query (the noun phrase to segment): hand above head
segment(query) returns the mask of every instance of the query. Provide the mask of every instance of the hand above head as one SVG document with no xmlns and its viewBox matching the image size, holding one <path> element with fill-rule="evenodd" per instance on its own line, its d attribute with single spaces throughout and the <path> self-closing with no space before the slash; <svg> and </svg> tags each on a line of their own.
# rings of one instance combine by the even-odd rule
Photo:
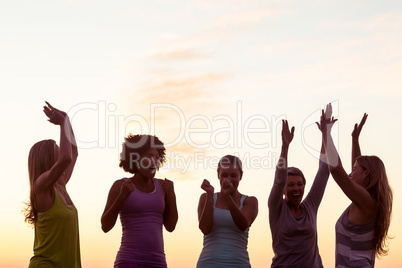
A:
<svg viewBox="0 0 402 268">
<path fill-rule="evenodd" d="M 326 108 L 324 113 L 324 109 L 322 109 L 322 113 L 320 119 L 320 123 L 316 122 L 317 125 L 319 129 L 322 133 L 329 133 L 331 130 L 333 125 L 337 120 L 332 115 L 332 106 L 330 102 L 326 107 Z"/>
<path fill-rule="evenodd" d="M 61 125 L 64 121 L 67 116 L 68 115 L 64 112 L 55 108 L 47 102 L 46 101 L 47 106 L 44 106 L 43 109 L 44 112 L 49 119 L 47 120 L 50 122 L 56 125 Z"/>
<path fill-rule="evenodd" d="M 293 126 L 290 131 L 289 128 L 288 121 L 286 120 L 282 120 L 282 144 L 288 146 L 291 142 L 293 140 L 294 134 L 294 130 L 295 130 L 294 126 Z"/>
<path fill-rule="evenodd" d="M 364 114 L 362 118 L 360 123 L 358 125 L 357 122 L 354 126 L 354 128 L 351 135 L 352 135 L 353 138 L 358 139 L 362 129 L 367 119 L 368 115 L 369 114 L 365 113 Z"/>
<path fill-rule="evenodd" d="M 205 191 L 206 191 L 207 194 L 213 194 L 214 192 L 214 188 L 210 183 L 208 180 L 204 179 L 201 185 L 201 188 Z"/>
</svg>

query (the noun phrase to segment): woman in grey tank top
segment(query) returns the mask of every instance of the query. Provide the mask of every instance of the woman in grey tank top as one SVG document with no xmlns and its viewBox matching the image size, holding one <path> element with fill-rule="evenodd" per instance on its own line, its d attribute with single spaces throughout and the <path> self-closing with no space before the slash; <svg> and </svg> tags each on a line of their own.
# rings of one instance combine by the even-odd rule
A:
<svg viewBox="0 0 402 268">
<path fill-rule="evenodd" d="M 226 155 L 220 161 L 218 165 L 218 176 L 221 187 L 221 191 L 214 194 L 214 187 L 205 179 L 200 187 L 207 192 L 202 194 L 199 201 L 198 210 L 199 227 L 204 236 L 203 248 L 197 264 L 197 268 L 220 268 L 225 267 L 236 268 L 242 268 L 251 267 L 247 250 L 249 228 L 255 219 L 258 213 L 258 202 L 255 197 L 243 195 L 238 191 L 238 186 L 243 174 L 241 161 L 238 157 L 231 155 Z"/>
</svg>

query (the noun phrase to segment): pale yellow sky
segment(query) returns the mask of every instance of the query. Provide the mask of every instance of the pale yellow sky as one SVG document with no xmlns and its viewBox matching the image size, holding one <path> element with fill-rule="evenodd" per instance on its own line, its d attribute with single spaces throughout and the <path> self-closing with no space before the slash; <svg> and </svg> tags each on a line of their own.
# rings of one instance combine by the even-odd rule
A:
<svg viewBox="0 0 402 268">
<path fill-rule="evenodd" d="M 216 163 L 224 154 L 237 154 L 243 161 L 245 172 L 239 189 L 242 193 L 256 196 L 259 201 L 259 214 L 250 231 L 249 250 L 252 267 L 269 267 L 272 256 L 267 200 L 280 147 L 280 119 L 285 118 L 297 128 L 289 156 L 290 164 L 301 168 L 306 176 L 308 190 L 318 166 L 317 151 L 320 146 L 320 136 L 314 124 L 319 110 L 332 101 L 339 123 L 335 129 L 336 139 L 344 165 L 349 168 L 352 127 L 366 111 L 369 115 L 361 137 L 362 153 L 377 155 L 384 161 L 394 193 L 394 214 L 390 232 L 395 238 L 391 240 L 389 256 L 377 261 L 376 267 L 400 267 L 402 263 L 401 216 L 401 172 L 399 168 L 401 96 L 402 42 L 402 5 L 397 1 L 353 1 L 322 2 L 312 1 L 203 1 L 127 1 L 101 2 L 79 0 L 75 1 L 8 1 L 0 4 L 0 92 L 2 121 L 0 167 L 0 210 L 3 216 L 0 225 L 0 267 L 26 267 L 32 254 L 33 232 L 23 221 L 22 202 L 28 199 L 27 155 L 30 148 L 36 141 L 47 138 L 58 140 L 58 129 L 47 122 L 42 109 L 45 100 L 70 113 L 75 132 L 80 144 L 78 161 L 68 189 L 79 213 L 83 267 L 111 267 L 120 243 L 121 227 L 119 221 L 111 232 L 104 234 L 100 228 L 100 219 L 110 187 L 115 180 L 128 175 L 118 168 L 119 146 L 127 133 L 156 133 L 167 145 L 168 163 L 156 175 L 174 180 L 178 203 L 179 221 L 175 232 L 165 234 L 165 247 L 169 267 L 194 267 L 202 246 L 202 233 L 198 230 L 196 210 L 202 181 L 206 177 L 217 190 Z M 333 267 L 335 251 L 335 222 L 349 202 L 330 177 L 318 216 L 319 247 L 325 267 Z"/>
</svg>

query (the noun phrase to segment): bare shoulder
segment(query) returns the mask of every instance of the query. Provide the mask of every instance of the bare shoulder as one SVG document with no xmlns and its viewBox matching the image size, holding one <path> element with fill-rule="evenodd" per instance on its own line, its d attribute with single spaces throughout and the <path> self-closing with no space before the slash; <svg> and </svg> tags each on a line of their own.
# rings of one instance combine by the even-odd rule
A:
<svg viewBox="0 0 402 268">
<path fill-rule="evenodd" d="M 112 184 L 115 185 L 120 185 L 129 179 L 127 178 L 122 178 L 117 180 Z"/>
<path fill-rule="evenodd" d="M 258 199 L 254 196 L 247 196 L 244 201 L 243 204 L 246 205 L 258 205 Z"/>
<path fill-rule="evenodd" d="M 121 178 L 123 179 L 119 179 L 115 181 L 111 187 L 110 191 L 111 189 L 111 191 L 115 189 L 120 189 L 121 185 L 128 179 L 126 178 Z"/>
<path fill-rule="evenodd" d="M 173 181 L 166 178 L 165 179 L 161 179 L 157 178 L 157 179 L 161 184 L 165 183 L 169 183 L 173 184 Z"/>
<path fill-rule="evenodd" d="M 206 194 L 205 192 L 200 195 L 200 200 L 204 200 L 206 198 L 207 194 L 207 192 Z"/>
<path fill-rule="evenodd" d="M 204 203 L 208 196 L 208 194 L 204 192 L 204 193 L 201 194 L 199 199 L 199 203 L 202 204 Z"/>
</svg>

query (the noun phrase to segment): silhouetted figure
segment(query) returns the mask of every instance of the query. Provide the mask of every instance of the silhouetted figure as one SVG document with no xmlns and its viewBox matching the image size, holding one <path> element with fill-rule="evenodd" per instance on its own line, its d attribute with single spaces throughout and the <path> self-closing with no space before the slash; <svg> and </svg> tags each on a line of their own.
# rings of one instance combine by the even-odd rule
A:
<svg viewBox="0 0 402 268">
<path fill-rule="evenodd" d="M 40 267 L 46 267 L 77 268 L 81 267 L 78 218 L 77 211 L 66 190 L 66 185 L 70 179 L 78 154 L 73 131 L 68 117 L 65 112 L 58 110 L 46 102 L 47 106 L 44 106 L 44 112 L 51 123 L 60 126 L 60 147 L 57 146 L 55 140 L 44 140 L 36 143 L 31 149 L 29 153 L 28 164 L 30 187 L 30 201 L 25 212 L 25 221 L 33 225 L 35 230 L 34 247 L 34 255 L 30 260 L 29 268 Z"/>
<path fill-rule="evenodd" d="M 172 232 L 175 228 L 178 218 L 175 193 L 172 181 L 165 179 L 155 179 L 156 172 L 165 162 L 165 146 L 156 136 L 146 135 L 129 135 L 125 138 L 122 149 L 119 166 L 135 176 L 129 178 L 125 178 L 115 181 L 110 190 L 104 212 L 101 218 L 102 229 L 105 233 L 113 228 L 119 214 L 123 232 L 120 248 L 115 259 L 114 267 L 125 268 L 167 267 L 164 249 L 162 226 L 164 225 L 167 231 Z"/>
<path fill-rule="evenodd" d="M 317 243 L 317 212 L 321 202 L 329 176 L 329 172 L 325 156 L 324 145 L 321 146 L 321 153 L 319 161 L 319 167 L 310 191 L 303 201 L 303 197 L 306 183 L 306 180 L 301 170 L 294 167 L 288 167 L 288 153 L 289 145 L 293 139 L 294 135 L 294 126 L 290 132 L 287 120 L 283 120 L 282 125 L 282 146 L 280 158 L 276 169 L 274 183 L 271 190 L 268 201 L 269 213 L 269 220 L 272 237 L 272 247 L 275 255 L 273 256 L 271 267 L 323 267 Z M 328 114 L 333 111 L 327 111 Z"/>
<path fill-rule="evenodd" d="M 197 268 L 220 268 L 224 267 L 239 268 L 250 267 L 249 256 L 247 250 L 249 228 L 257 216 L 258 212 L 258 200 L 254 197 L 241 194 L 238 190 L 238 186 L 243 174 L 242 164 L 239 158 L 231 155 L 226 155 L 219 162 L 217 171 L 221 187 L 221 191 L 214 194 L 214 187 L 205 179 L 200 187 L 207 192 L 202 194 L 199 201 L 198 210 L 199 227 L 204 236 L 203 248 L 197 264 Z"/>
<path fill-rule="evenodd" d="M 374 267 L 376 255 L 381 256 L 387 255 L 388 251 L 387 241 L 391 215 L 393 195 L 388 180 L 383 162 L 376 156 L 361 156 L 359 142 L 359 136 L 362 128 L 367 118 L 365 113 L 359 125 L 356 124 L 352 133 L 352 173 L 348 175 L 342 165 L 341 160 L 335 147 L 331 136 L 328 130 L 336 120 L 327 120 L 322 116 L 320 124 L 322 133 L 325 140 L 325 146 L 331 174 L 338 185 L 346 195 L 352 202 L 340 217 L 336 224 L 336 267 Z"/>
</svg>

